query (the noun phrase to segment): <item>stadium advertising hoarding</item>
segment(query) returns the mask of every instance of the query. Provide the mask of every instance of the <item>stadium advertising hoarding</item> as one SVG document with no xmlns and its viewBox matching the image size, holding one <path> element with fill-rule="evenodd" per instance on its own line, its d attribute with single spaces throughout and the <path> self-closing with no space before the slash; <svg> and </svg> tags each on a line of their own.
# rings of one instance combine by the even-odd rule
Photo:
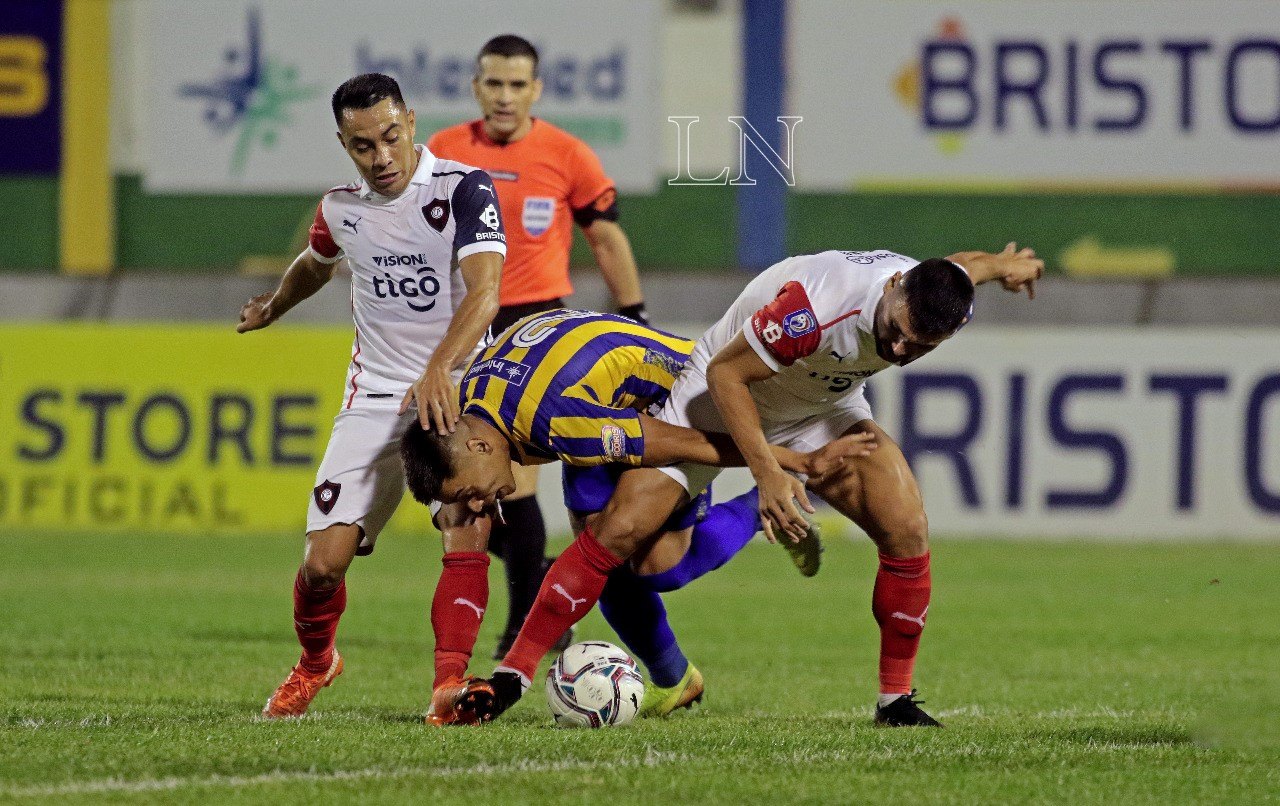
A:
<svg viewBox="0 0 1280 806">
<path fill-rule="evenodd" d="M 280 327 L 249 335 L 207 326 L 31 326 L 1 326 L 0 367 L 4 382 L 0 397 L 0 448 L 6 460 L 0 470 L 0 527 L 80 528 L 185 532 L 303 530 L 307 503 L 334 416 L 339 409 L 352 338 L 349 329 Z M 426 509 L 416 505 L 403 507 L 397 521 L 416 517 L 426 527 Z"/>
<path fill-rule="evenodd" d="M 51 0 L 10 0 L 0 14 L 0 144 L 0 175 L 56 175 L 61 163 L 62 29 L 63 3 Z"/>
<path fill-rule="evenodd" d="M 580 136 L 596 150 L 613 179 L 624 191 L 653 192 L 657 168 L 657 4 L 609 0 L 588 4 L 565 2 L 546 3 L 384 0 L 354 5 L 333 0 L 193 0 L 179 4 L 147 3 L 148 125 L 144 179 L 148 190 L 164 192 L 316 192 L 355 176 L 353 167 L 336 142 L 328 97 L 339 84 L 359 72 L 385 72 L 399 80 L 407 104 L 416 110 L 419 142 L 441 128 L 479 115 L 470 84 L 476 52 L 489 37 L 517 31 L 539 47 L 544 90 L 534 112 Z"/>
<path fill-rule="evenodd" d="M 797 149 L 799 186 L 806 189 L 901 188 L 957 189 L 1010 188 L 1152 189 L 1178 187 L 1197 189 L 1280 187 L 1280 27 L 1273 2 L 1257 0 L 1126 2 L 1008 0 L 996 3 L 881 2 L 837 0 L 808 0 L 792 5 L 790 53 L 793 87 L 789 113 L 805 116 Z"/>
<path fill-rule="evenodd" d="M 897 438 L 918 473 L 934 531 L 945 534 L 1135 538 L 1275 537 L 1280 530 L 1280 333 L 1275 331 L 1046 329 L 970 330 L 908 371 L 888 370 L 870 381 L 875 417 Z M 282 327 L 246 337 L 212 327 L 8 326 L 0 343 L 0 527 L 153 529 L 182 532 L 302 530 L 307 501 L 340 399 L 351 337 L 349 330 Z M 426 510 L 406 500 L 396 522 L 426 528 Z"/>
<path fill-rule="evenodd" d="M 1280 333 L 1273 330 L 1038 328 L 981 330 L 964 333 L 906 372 L 885 371 L 870 382 L 875 417 L 902 445 L 919 478 L 933 530 L 945 533 L 1018 536 L 1199 537 L 1213 536 L 1275 538 L 1280 532 Z"/>
</svg>

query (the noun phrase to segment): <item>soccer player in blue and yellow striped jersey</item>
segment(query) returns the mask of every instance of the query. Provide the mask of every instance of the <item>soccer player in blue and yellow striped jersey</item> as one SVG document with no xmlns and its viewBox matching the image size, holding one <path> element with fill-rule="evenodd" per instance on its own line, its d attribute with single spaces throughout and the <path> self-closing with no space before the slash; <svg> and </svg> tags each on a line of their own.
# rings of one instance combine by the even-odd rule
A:
<svg viewBox="0 0 1280 806">
<path fill-rule="evenodd" d="M 594 465 L 611 462 L 639 465 L 645 452 L 640 412 L 650 404 L 665 398 L 695 342 L 658 331 L 620 316 L 582 311 L 563 310 L 522 319 L 471 364 L 462 381 L 462 413 L 481 419 L 501 431 L 511 444 L 513 457 L 520 464 L 535 464 L 559 459 L 574 465 Z"/>
</svg>

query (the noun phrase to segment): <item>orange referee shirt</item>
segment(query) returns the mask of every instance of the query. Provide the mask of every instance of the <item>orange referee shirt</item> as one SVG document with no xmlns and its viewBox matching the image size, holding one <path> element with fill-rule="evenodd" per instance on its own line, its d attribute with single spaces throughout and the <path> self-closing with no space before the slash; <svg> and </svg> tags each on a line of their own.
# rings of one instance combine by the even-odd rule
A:
<svg viewBox="0 0 1280 806">
<path fill-rule="evenodd" d="M 574 212 L 592 206 L 605 211 L 614 201 L 616 192 L 599 159 L 583 141 L 544 120 L 534 118 L 531 130 L 520 140 L 507 144 L 495 143 L 485 135 L 481 119 L 436 132 L 427 143 L 428 150 L 435 155 L 485 169 L 493 179 L 507 231 L 507 252 L 500 288 L 500 304 L 505 306 L 544 301 L 572 294 L 568 271 Z"/>
</svg>

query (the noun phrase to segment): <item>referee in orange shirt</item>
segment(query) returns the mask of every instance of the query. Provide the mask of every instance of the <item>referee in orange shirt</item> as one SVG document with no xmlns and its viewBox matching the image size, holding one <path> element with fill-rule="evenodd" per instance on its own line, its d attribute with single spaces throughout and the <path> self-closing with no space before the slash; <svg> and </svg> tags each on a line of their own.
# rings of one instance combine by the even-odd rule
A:
<svg viewBox="0 0 1280 806">
<path fill-rule="evenodd" d="M 511 34 L 494 37 L 481 47 L 472 84 L 483 118 L 440 131 L 426 145 L 433 155 L 484 168 L 493 178 L 507 232 L 507 253 L 500 289 L 500 309 L 491 326 L 495 335 L 526 315 L 563 307 L 563 298 L 573 292 L 568 273 L 573 221 L 582 229 L 621 315 L 648 324 L 637 269 L 628 238 L 619 225 L 615 188 L 595 153 L 580 139 L 530 114 L 532 106 L 540 97 L 543 85 L 538 75 L 538 52 L 528 40 Z M 546 529 L 536 498 L 537 467 L 514 466 L 517 490 L 502 502 L 506 524 L 494 524 L 488 549 L 503 559 L 508 579 L 510 612 L 494 658 L 503 658 L 522 625 L 545 574 Z"/>
</svg>

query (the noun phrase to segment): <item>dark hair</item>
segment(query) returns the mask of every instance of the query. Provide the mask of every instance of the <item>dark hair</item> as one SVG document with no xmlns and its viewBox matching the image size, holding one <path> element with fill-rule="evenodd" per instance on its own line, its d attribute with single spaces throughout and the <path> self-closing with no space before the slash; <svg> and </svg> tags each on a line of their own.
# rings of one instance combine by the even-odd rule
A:
<svg viewBox="0 0 1280 806">
<path fill-rule="evenodd" d="M 407 485 L 415 500 L 428 506 L 434 501 L 438 500 L 443 482 L 456 472 L 448 439 L 437 431 L 425 431 L 415 418 L 402 438 L 400 449 Z"/>
<path fill-rule="evenodd" d="M 331 101 L 335 121 L 340 125 L 342 121 L 341 114 L 344 109 L 367 109 L 390 97 L 397 105 L 406 106 L 396 79 L 382 73 L 365 73 L 348 79 L 334 91 Z"/>
<path fill-rule="evenodd" d="M 511 34 L 505 34 L 491 38 L 481 48 L 476 58 L 476 74 L 479 75 L 480 59 L 487 55 L 495 55 L 505 57 L 529 57 L 533 63 L 533 75 L 536 79 L 538 72 L 539 56 L 535 47 L 527 40 L 517 35 Z"/>
<path fill-rule="evenodd" d="M 920 337 L 931 338 L 951 335 L 963 324 L 971 309 L 974 298 L 974 286 L 969 276 L 961 267 L 944 258 L 932 258 L 922 262 L 904 274 L 902 282 L 910 323 Z"/>
</svg>

